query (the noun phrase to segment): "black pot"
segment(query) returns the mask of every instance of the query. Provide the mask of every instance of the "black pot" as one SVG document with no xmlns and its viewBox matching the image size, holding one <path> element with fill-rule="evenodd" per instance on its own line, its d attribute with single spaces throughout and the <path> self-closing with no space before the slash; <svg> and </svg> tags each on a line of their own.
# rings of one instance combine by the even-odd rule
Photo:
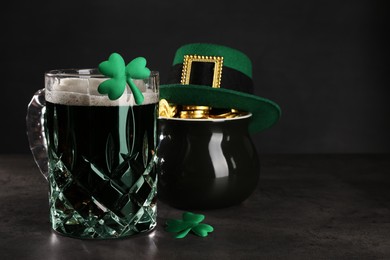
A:
<svg viewBox="0 0 390 260">
<path fill-rule="evenodd" d="M 258 183 L 260 166 L 256 149 L 248 133 L 248 126 L 250 119 L 250 115 L 242 117 L 230 119 L 201 119 L 159 118 L 159 126 L 160 142 L 158 152 L 159 160 L 158 199 L 173 207 L 181 209 L 209 209 L 226 207 L 241 203 L 252 194 Z"/>
</svg>

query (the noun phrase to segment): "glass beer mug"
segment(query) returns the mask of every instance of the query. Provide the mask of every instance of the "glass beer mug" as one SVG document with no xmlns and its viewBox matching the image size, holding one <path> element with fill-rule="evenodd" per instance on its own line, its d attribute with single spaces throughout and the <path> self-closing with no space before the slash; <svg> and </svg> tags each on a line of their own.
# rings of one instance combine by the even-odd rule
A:
<svg viewBox="0 0 390 260">
<path fill-rule="evenodd" d="M 157 122 L 159 83 L 159 73 L 152 71 L 148 79 L 133 81 L 141 91 L 145 99 L 141 105 L 136 105 L 129 87 L 118 100 L 111 100 L 105 95 L 100 95 L 97 90 L 99 84 L 107 78 L 95 69 L 67 69 L 49 71 L 45 75 L 45 88 L 37 91 L 28 106 L 27 115 L 27 133 L 30 146 L 34 159 L 40 170 L 49 183 L 49 204 L 52 229 L 63 235 L 78 238 L 104 239 L 125 237 L 152 230 L 156 225 L 157 178 L 156 171 Z"/>
</svg>

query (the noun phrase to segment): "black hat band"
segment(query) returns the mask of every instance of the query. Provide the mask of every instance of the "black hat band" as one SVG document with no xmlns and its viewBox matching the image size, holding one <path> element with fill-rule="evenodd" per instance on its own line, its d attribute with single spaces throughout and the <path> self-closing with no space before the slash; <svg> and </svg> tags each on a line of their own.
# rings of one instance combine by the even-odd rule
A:
<svg viewBox="0 0 390 260">
<path fill-rule="evenodd" d="M 220 80 L 220 87 L 223 88 L 246 93 L 252 94 L 254 93 L 253 80 L 241 72 L 231 68 L 224 66 L 222 70 L 222 74 Z M 209 62 L 193 62 L 190 74 L 191 74 L 189 84 L 196 85 L 203 85 L 212 87 L 213 83 L 214 71 L 214 64 Z M 183 69 L 183 64 L 177 64 L 171 67 L 171 71 L 167 80 L 165 84 L 176 84 L 180 83 L 181 78 Z"/>
</svg>

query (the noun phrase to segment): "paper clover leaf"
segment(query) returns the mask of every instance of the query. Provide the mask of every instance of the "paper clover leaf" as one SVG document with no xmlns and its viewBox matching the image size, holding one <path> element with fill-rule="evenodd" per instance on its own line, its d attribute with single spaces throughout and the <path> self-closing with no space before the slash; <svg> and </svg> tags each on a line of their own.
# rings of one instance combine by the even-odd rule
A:
<svg viewBox="0 0 390 260">
<path fill-rule="evenodd" d="M 167 224 L 166 231 L 174 233 L 178 233 L 173 237 L 178 238 L 184 238 L 191 230 L 195 234 L 202 237 L 206 237 L 209 232 L 213 232 L 214 228 L 210 225 L 201 223 L 205 218 L 205 216 L 200 214 L 196 214 L 189 212 L 184 212 L 181 220 L 173 219 L 168 219 L 166 223 Z"/>
<path fill-rule="evenodd" d="M 143 57 L 138 57 L 134 59 L 126 66 L 124 60 L 120 54 L 116 53 L 112 53 L 107 60 L 100 63 L 98 67 L 100 72 L 104 75 L 111 78 L 101 83 L 98 88 L 98 92 L 101 94 L 108 94 L 109 100 L 115 100 L 119 98 L 123 93 L 126 87 L 126 81 L 129 86 L 133 94 L 136 104 L 140 104 L 144 101 L 144 97 L 142 93 L 138 88 L 133 81 L 133 79 L 147 79 L 150 75 L 150 70 L 146 66 L 146 59 Z"/>
</svg>

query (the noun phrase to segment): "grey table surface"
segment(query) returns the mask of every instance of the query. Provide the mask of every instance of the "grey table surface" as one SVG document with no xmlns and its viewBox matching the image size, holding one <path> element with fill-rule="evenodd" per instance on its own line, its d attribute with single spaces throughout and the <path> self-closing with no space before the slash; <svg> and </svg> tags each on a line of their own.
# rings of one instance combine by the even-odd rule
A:
<svg viewBox="0 0 390 260">
<path fill-rule="evenodd" d="M 176 239 L 169 233 L 164 230 L 164 223 L 169 218 L 180 218 L 182 211 L 158 202 L 158 224 L 154 231 L 129 238 L 117 240 L 82 240 L 61 236 L 51 231 L 48 216 L 47 184 L 29 155 L 0 155 L 0 259 L 208 259 L 390 259 L 390 155 L 261 155 L 262 170 L 257 190 L 241 205 L 220 209 L 194 212 L 206 215 L 205 223 L 211 224 L 216 229 L 208 236 L 203 238 L 190 234 L 182 239 Z"/>
</svg>

